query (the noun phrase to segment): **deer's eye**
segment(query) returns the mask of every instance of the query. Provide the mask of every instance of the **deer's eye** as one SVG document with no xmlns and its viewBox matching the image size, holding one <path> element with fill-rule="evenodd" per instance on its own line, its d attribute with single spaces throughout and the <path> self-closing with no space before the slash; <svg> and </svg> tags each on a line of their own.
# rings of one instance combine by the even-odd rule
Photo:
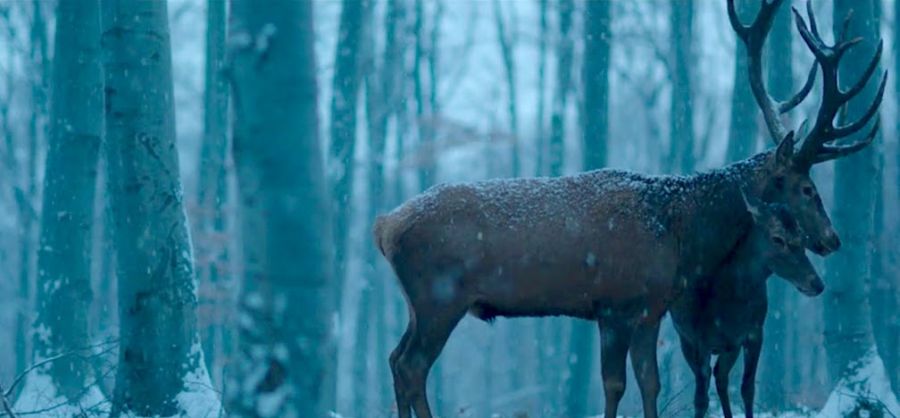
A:
<svg viewBox="0 0 900 418">
<path fill-rule="evenodd" d="M 810 186 L 803 186 L 801 190 L 802 194 L 807 197 L 813 197 L 815 193 L 814 189 Z"/>
<path fill-rule="evenodd" d="M 787 246 L 785 239 L 779 236 L 773 236 L 771 239 L 772 241 L 777 247 L 782 248 L 786 248 Z"/>
</svg>

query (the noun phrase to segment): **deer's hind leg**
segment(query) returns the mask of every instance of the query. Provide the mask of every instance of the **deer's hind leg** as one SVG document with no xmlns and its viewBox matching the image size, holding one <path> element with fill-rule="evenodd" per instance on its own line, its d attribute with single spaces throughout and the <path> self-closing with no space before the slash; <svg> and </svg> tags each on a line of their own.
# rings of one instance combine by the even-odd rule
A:
<svg viewBox="0 0 900 418">
<path fill-rule="evenodd" d="M 418 418 L 433 418 L 427 399 L 426 384 L 429 371 L 442 350 L 452 331 L 467 311 L 467 306 L 458 303 L 450 305 L 410 306 L 414 319 L 410 321 L 411 327 L 404 336 L 398 349 L 402 349 L 393 362 L 395 378 L 402 382 L 397 397 L 402 418 L 407 418 L 401 405 L 406 407 L 405 413 L 409 414 L 410 405 Z"/>
<path fill-rule="evenodd" d="M 644 416 L 646 418 L 658 418 L 657 403 L 660 386 L 657 358 L 657 343 L 659 332 L 659 323 L 654 321 L 653 323 L 643 323 L 637 326 L 632 337 L 631 348 L 631 359 L 633 370 L 641 392 Z"/>
<path fill-rule="evenodd" d="M 605 399 L 605 417 L 616 417 L 619 403 L 624 395 L 626 384 L 626 360 L 632 333 L 631 327 L 624 321 L 617 318 L 603 317 L 599 321 L 601 348 L 601 370 Z"/>
<path fill-rule="evenodd" d="M 394 389 L 399 418 L 411 418 L 411 404 L 406 394 L 409 382 L 400 374 L 398 366 L 399 358 L 406 349 L 411 336 L 415 331 L 415 318 L 410 309 L 410 316 L 408 326 L 396 348 L 390 353 L 389 362 L 393 379 Z"/>
</svg>

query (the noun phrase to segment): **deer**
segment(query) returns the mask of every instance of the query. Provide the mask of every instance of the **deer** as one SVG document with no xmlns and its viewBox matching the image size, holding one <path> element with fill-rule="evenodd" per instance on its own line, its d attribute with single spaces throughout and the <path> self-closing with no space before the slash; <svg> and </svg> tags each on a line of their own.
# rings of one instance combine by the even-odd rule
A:
<svg viewBox="0 0 900 418">
<path fill-rule="evenodd" d="M 752 418 L 755 393 L 755 378 L 763 341 L 763 327 L 767 313 L 767 279 L 773 272 L 790 283 L 805 295 L 812 297 L 822 293 L 826 287 L 805 252 L 804 233 L 786 205 L 761 202 L 745 196 L 745 204 L 755 223 L 745 238 L 735 249 L 732 256 L 720 269 L 709 278 L 692 283 L 683 296 L 672 303 L 670 313 L 681 342 L 681 350 L 695 377 L 695 417 L 702 418 L 707 414 L 709 401 L 710 359 L 713 354 L 718 356 L 714 371 L 717 391 L 725 418 L 731 418 L 732 414 L 728 391 L 730 372 L 742 350 L 744 355 L 744 367 L 741 390 L 746 418 Z"/>
<path fill-rule="evenodd" d="M 834 127 L 834 115 L 869 81 L 880 58 L 880 47 L 870 70 L 848 91 L 837 86 L 837 64 L 845 51 L 857 42 L 841 39 L 834 46 L 825 45 L 814 28 L 801 33 L 808 44 L 815 44 L 816 60 L 803 87 L 785 102 L 774 101 L 764 88 L 761 53 L 775 11 L 783 0 L 765 0 L 755 21 L 747 27 L 739 22 L 729 0 L 729 15 L 751 58 L 748 66 L 751 88 L 775 147 L 721 168 L 683 176 L 642 174 L 623 170 L 599 169 L 561 177 L 498 179 L 434 186 L 374 220 L 373 241 L 396 275 L 408 308 L 407 328 L 389 358 L 399 418 L 433 418 L 425 390 L 429 371 L 457 324 L 467 314 L 489 322 L 497 317 L 568 316 L 597 322 L 599 331 L 605 416 L 615 416 L 626 387 L 626 358 L 630 352 L 645 418 L 658 418 L 657 400 L 660 387 L 656 353 L 660 322 L 671 304 L 694 282 L 710 275 L 726 262 L 753 226 L 753 219 L 743 203 L 742 192 L 752 199 L 786 205 L 805 232 L 805 248 L 824 256 L 840 249 L 840 242 L 809 173 L 814 165 L 858 152 L 875 140 L 877 122 L 866 136 L 843 145 L 834 142 L 863 130 L 880 106 L 886 82 L 886 73 L 869 110 L 857 121 Z M 779 117 L 802 103 L 814 86 L 818 67 L 822 67 L 825 91 L 815 124 L 798 142 Z"/>
</svg>

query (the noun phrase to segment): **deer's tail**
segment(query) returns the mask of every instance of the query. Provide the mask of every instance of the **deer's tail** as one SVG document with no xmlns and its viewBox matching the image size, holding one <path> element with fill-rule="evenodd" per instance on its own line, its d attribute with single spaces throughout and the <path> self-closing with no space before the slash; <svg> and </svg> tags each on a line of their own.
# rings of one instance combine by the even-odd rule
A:
<svg viewBox="0 0 900 418">
<path fill-rule="evenodd" d="M 390 227 L 391 222 L 389 222 L 389 215 L 378 215 L 375 220 L 373 230 L 374 240 L 379 250 L 386 259 L 390 260 L 390 256 L 389 252 L 392 252 L 393 247 L 394 231 L 395 228 Z"/>
</svg>

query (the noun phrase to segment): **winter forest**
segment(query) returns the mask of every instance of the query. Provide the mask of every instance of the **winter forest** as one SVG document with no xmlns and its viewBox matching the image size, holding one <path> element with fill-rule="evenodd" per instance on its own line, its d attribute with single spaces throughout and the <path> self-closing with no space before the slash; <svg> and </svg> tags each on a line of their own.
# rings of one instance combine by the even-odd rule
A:
<svg viewBox="0 0 900 418">
<path fill-rule="evenodd" d="M 900 418 L 900 228 L 900 0 L 0 0 L 0 417 L 507 418 L 665 417 Z"/>
</svg>

